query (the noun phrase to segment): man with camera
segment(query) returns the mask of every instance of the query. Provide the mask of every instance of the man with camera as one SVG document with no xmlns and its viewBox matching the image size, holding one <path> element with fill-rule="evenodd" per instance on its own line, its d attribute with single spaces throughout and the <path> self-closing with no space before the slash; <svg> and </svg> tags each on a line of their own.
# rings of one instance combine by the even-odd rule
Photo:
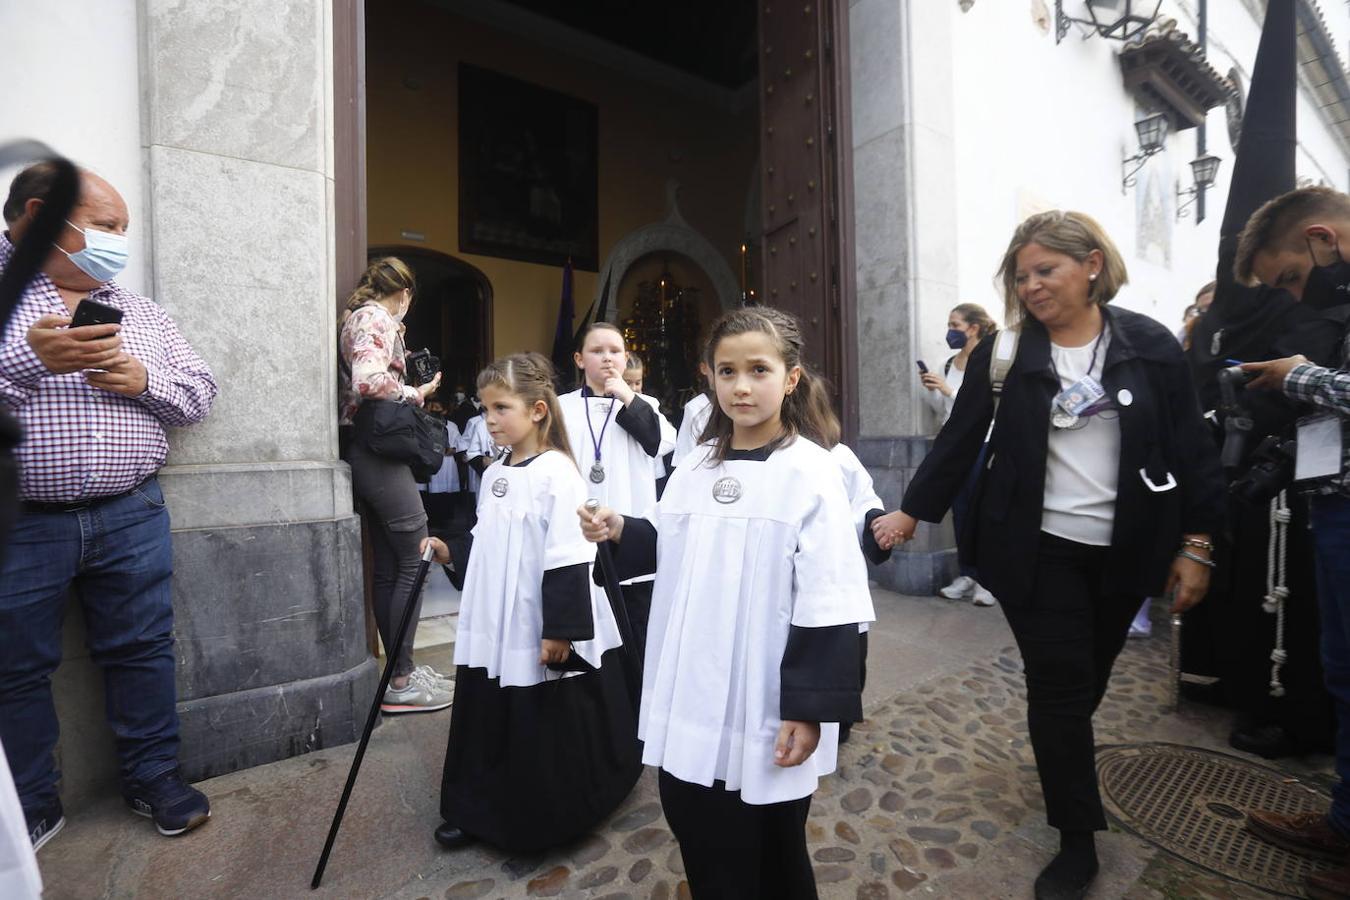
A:
<svg viewBox="0 0 1350 900">
<path fill-rule="evenodd" d="M 1248 822 L 1255 833 L 1291 850 L 1347 863 L 1347 867 L 1314 876 L 1319 896 L 1350 897 L 1350 427 L 1350 266 L 1341 253 L 1342 238 L 1350 247 L 1350 196 L 1324 187 L 1310 187 L 1284 194 L 1266 203 L 1251 217 L 1240 236 L 1234 271 L 1240 280 L 1285 290 L 1318 313 L 1325 329 L 1340 329 L 1335 367 L 1315 365 L 1302 355 L 1241 365 L 1252 378 L 1246 388 L 1279 391 L 1306 407 L 1297 425 L 1294 476 L 1296 484 L 1310 493 L 1310 513 L 1317 563 L 1317 582 L 1322 630 L 1321 648 L 1327 688 L 1335 702 L 1338 717 L 1337 770 L 1341 782 L 1334 788 L 1330 814 L 1285 815 L 1266 811 L 1251 811 Z"/>
<path fill-rule="evenodd" d="M 128 207 L 113 186 L 90 172 L 80 172 L 80 196 L 42 267 L 24 292 L 0 340 L 0 397 L 25 429 L 19 449 L 21 513 L 0 565 L 0 732 L 35 848 L 48 841 L 64 823 L 53 756 L 59 732 L 50 680 L 60 661 L 62 611 L 72 585 L 84 610 L 91 656 L 104 672 L 108 720 L 116 737 L 124 799 L 134 811 L 153 819 L 161 834 L 182 834 L 209 818 L 208 800 L 179 777 L 169 518 L 155 475 L 167 457 L 166 427 L 192 425 L 206 417 L 218 389 L 208 368 L 159 306 L 113 282 L 127 260 Z M 40 162 L 16 175 L 3 208 L 7 231 L 0 238 L 0 271 L 5 268 L 51 192 L 58 168 Z"/>
</svg>

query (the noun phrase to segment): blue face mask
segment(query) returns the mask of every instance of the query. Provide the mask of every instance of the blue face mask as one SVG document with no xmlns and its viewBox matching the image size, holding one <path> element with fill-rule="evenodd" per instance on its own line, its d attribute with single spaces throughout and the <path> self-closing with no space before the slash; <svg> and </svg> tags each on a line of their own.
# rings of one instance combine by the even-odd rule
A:
<svg viewBox="0 0 1350 900">
<path fill-rule="evenodd" d="M 128 240 L 125 236 L 92 229 L 80 229 L 67 220 L 67 224 L 84 235 L 85 241 L 85 248 L 74 253 L 62 251 L 83 272 L 93 279 L 101 283 L 109 282 L 124 269 L 129 257 Z"/>
<path fill-rule="evenodd" d="M 968 340 L 967 335 L 963 331 L 955 329 L 949 329 L 946 335 L 946 341 L 949 347 L 954 350 L 960 350 L 965 346 Z"/>
</svg>

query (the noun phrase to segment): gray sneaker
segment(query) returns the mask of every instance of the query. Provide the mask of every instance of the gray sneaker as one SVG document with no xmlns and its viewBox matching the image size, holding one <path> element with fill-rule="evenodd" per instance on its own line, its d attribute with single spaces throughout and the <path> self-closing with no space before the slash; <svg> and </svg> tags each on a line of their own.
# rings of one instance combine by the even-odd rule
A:
<svg viewBox="0 0 1350 900">
<path fill-rule="evenodd" d="M 414 668 L 414 673 L 420 673 L 430 680 L 436 683 L 438 687 L 453 692 L 453 679 L 450 678 L 436 671 L 430 665 L 421 665 Z"/>
<path fill-rule="evenodd" d="M 410 674 L 407 686 L 401 691 L 391 687 L 386 690 L 381 706 L 381 711 L 385 714 L 417 713 L 438 711 L 450 707 L 453 702 L 453 693 L 441 687 L 423 673 L 414 671 Z"/>
</svg>

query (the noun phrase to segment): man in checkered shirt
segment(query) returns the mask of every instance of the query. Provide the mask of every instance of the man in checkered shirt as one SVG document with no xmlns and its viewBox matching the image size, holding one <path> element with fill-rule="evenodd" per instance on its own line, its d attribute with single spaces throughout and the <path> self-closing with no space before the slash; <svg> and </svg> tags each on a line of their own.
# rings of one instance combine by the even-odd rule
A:
<svg viewBox="0 0 1350 900">
<path fill-rule="evenodd" d="M 72 584 L 83 608 L 91 657 L 104 672 L 107 717 L 115 735 L 124 797 L 132 810 L 153 819 L 162 834 L 180 834 L 208 820 L 209 803 L 179 777 L 169 518 L 155 474 L 167 456 L 166 426 L 187 426 L 205 419 L 218 389 L 209 370 L 159 306 L 112 281 L 126 262 L 127 208 L 119 192 L 98 176 L 82 171 L 80 198 L 40 272 L 30 283 L 0 338 L 0 396 L 26 432 L 18 451 L 22 511 L 0 568 L 0 734 L 36 850 L 64 825 L 53 755 L 59 731 L 49 682 L 60 661 L 62 607 Z M 0 238 L 0 270 L 6 267 L 53 185 L 56 169 L 41 162 L 15 177 L 3 208 L 7 230 Z M 122 324 L 70 327 L 70 316 L 84 298 L 122 310 Z"/>
<path fill-rule="evenodd" d="M 1318 310 L 1328 328 L 1341 328 L 1338 368 L 1319 366 L 1300 356 L 1242 365 L 1256 375 L 1247 390 L 1276 389 L 1307 406 L 1298 433 L 1301 455 L 1317 444 L 1326 449 L 1326 473 L 1295 484 L 1310 493 L 1310 519 L 1316 553 L 1322 654 L 1326 685 L 1337 707 L 1337 784 L 1328 814 L 1289 815 L 1256 809 L 1249 813 L 1252 830 L 1273 842 L 1307 854 L 1340 861 L 1343 867 L 1313 876 L 1320 896 L 1350 897 L 1350 263 L 1343 254 L 1350 252 L 1350 196 L 1325 187 L 1310 187 L 1278 196 L 1254 212 L 1239 238 L 1235 269 L 1238 280 L 1287 290 L 1303 303 Z"/>
</svg>

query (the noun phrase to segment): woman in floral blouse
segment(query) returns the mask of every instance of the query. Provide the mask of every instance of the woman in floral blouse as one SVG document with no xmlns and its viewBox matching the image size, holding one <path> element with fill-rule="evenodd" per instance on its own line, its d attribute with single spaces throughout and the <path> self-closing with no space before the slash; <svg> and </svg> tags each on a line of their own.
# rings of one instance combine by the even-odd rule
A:
<svg viewBox="0 0 1350 900">
<path fill-rule="evenodd" d="M 406 353 L 402 321 L 412 301 L 416 281 L 405 263 L 389 256 L 376 261 L 364 272 L 340 320 L 340 371 L 339 420 L 343 458 L 350 464 L 355 494 L 363 504 L 374 546 L 373 609 L 386 654 L 393 660 L 393 676 L 381 707 L 386 714 L 436 711 L 452 703 L 451 683 L 428 666 L 414 666 L 412 658 L 417 612 L 402 647 L 390 649 L 420 560 L 419 544 L 427 537 L 427 519 L 409 465 L 373 454 L 351 426 L 357 410 L 367 400 L 403 401 L 420 406 L 439 386 L 441 375 L 419 388 L 405 384 Z"/>
</svg>

